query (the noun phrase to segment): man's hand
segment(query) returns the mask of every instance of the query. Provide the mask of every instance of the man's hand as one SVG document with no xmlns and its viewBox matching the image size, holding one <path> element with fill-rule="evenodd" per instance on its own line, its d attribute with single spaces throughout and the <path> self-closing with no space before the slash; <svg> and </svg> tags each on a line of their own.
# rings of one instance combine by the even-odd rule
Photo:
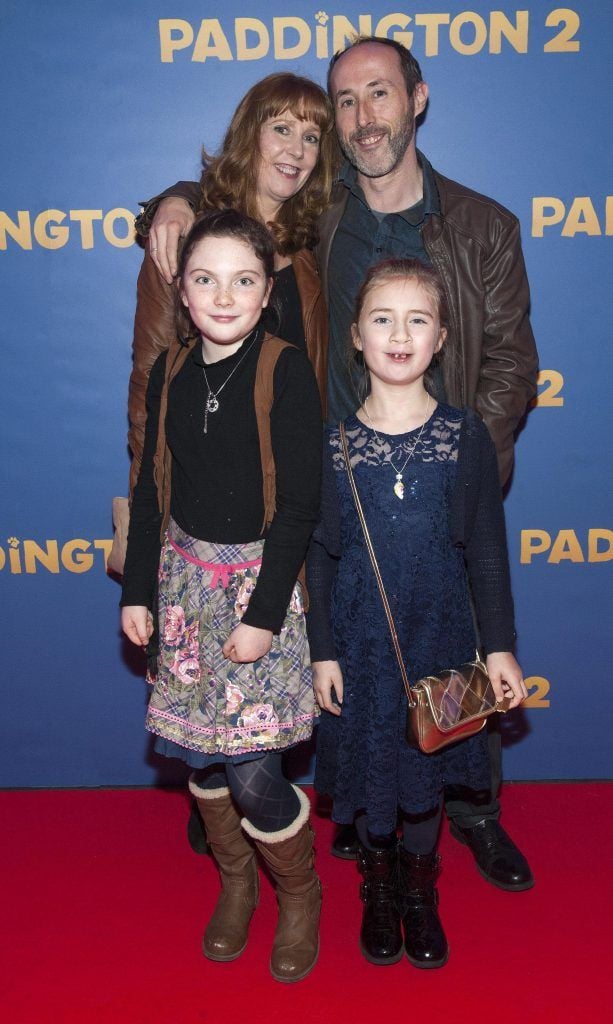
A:
<svg viewBox="0 0 613 1024">
<path fill-rule="evenodd" d="M 121 623 L 122 629 L 125 634 L 134 644 L 144 647 L 146 646 L 153 632 L 153 621 L 151 613 L 145 606 L 126 606 L 121 609 Z"/>
<path fill-rule="evenodd" d="M 234 663 L 247 663 L 254 662 L 268 653 L 271 647 L 273 635 L 272 631 L 255 627 L 240 623 L 229 636 L 222 649 L 224 656 Z"/>
<path fill-rule="evenodd" d="M 341 714 L 343 698 L 343 681 L 341 668 L 337 661 L 321 661 L 312 663 L 313 679 L 313 686 L 317 703 L 321 709 L 326 710 L 337 716 Z M 337 703 L 332 701 L 332 690 L 335 694 Z"/>
<path fill-rule="evenodd" d="M 160 202 L 150 228 L 149 237 L 149 252 L 158 270 L 167 283 L 171 284 L 177 272 L 178 258 L 178 249 L 181 238 L 187 234 L 195 219 L 195 215 L 191 207 L 184 199 L 176 197 L 169 197 Z"/>
</svg>

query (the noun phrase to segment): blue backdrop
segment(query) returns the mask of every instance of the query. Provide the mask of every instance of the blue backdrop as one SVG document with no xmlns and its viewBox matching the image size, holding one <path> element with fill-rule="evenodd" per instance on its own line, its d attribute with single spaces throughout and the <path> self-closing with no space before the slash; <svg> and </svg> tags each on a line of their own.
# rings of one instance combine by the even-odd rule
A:
<svg viewBox="0 0 613 1024">
<path fill-rule="evenodd" d="M 612 8 L 598 0 L 577 0 L 571 9 L 540 1 L 522 5 L 423 1 L 400 12 L 383 0 L 322 9 L 303 0 L 260 3 L 246 19 L 243 4 L 123 0 L 4 1 L 2 18 L 3 180 L 0 228 L 3 304 L 3 426 L 0 546 L 3 633 L 0 785 L 8 786 L 85 786 L 152 783 L 181 773 L 153 757 L 142 725 L 146 696 L 141 657 L 121 640 L 118 624 L 118 587 L 104 572 L 111 535 L 110 498 L 127 489 L 126 408 L 136 278 L 141 257 L 131 226 L 138 200 L 179 178 L 198 177 L 200 144 L 214 151 L 236 102 L 254 81 L 280 67 L 325 81 L 328 57 L 354 29 L 393 35 L 412 46 L 431 89 L 431 103 L 418 143 L 438 170 L 503 202 L 520 216 L 533 298 L 533 322 L 541 357 L 540 397 L 518 440 L 515 478 L 506 504 L 519 637 L 519 657 L 532 687 L 527 709 L 505 721 L 505 773 L 510 780 L 610 777 L 610 690 L 613 535 L 610 445 L 613 423 L 609 394 L 613 363 L 608 306 L 613 226 L 609 96 Z M 297 774 L 307 777 L 310 765 L 303 757 Z"/>
</svg>

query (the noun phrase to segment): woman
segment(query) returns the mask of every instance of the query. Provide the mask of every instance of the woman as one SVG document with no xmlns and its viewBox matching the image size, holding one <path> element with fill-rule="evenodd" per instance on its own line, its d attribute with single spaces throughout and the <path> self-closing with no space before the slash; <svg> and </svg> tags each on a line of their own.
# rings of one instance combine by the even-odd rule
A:
<svg viewBox="0 0 613 1024">
<path fill-rule="evenodd" d="M 313 82 L 290 73 L 277 73 L 260 80 L 247 92 L 234 113 L 219 155 L 211 160 L 206 155 L 196 203 L 198 213 L 213 209 L 233 208 L 267 225 L 276 241 L 275 278 L 271 301 L 281 306 L 280 321 L 268 321 L 275 335 L 306 350 L 316 375 L 325 412 L 325 390 L 327 366 L 327 314 L 311 249 L 317 240 L 316 221 L 329 202 L 337 150 L 333 113 L 327 95 Z M 162 258 L 160 239 L 149 243 L 138 280 L 132 373 L 130 381 L 129 404 L 130 429 L 128 439 L 133 456 L 130 483 L 134 488 L 142 455 L 145 418 L 145 396 L 150 369 L 158 354 L 167 349 L 175 335 L 174 287 L 162 278 L 158 269 L 169 266 Z M 154 205 L 150 204 L 136 226 L 146 234 Z"/>
</svg>

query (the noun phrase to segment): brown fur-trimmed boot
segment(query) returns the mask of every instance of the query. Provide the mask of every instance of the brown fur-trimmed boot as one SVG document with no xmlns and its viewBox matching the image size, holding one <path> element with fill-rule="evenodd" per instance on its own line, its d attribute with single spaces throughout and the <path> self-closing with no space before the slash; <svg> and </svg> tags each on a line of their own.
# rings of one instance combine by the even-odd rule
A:
<svg viewBox="0 0 613 1024">
<path fill-rule="evenodd" d="M 309 824 L 310 801 L 299 788 L 294 787 L 300 801 L 300 811 L 294 822 L 280 831 L 268 833 L 258 830 L 246 819 L 242 820 L 243 829 L 253 838 L 275 881 L 279 915 L 270 964 L 271 975 L 280 982 L 296 982 L 307 976 L 316 963 L 319 949 L 319 921 L 321 905 L 321 884 L 314 870 L 313 833 Z"/>
<path fill-rule="evenodd" d="M 215 910 L 206 928 L 202 943 L 203 954 L 209 959 L 224 962 L 236 959 L 246 948 L 249 924 L 259 898 L 259 877 L 255 850 L 241 829 L 240 818 L 228 788 L 203 790 L 190 778 L 189 788 L 196 800 L 206 828 L 210 847 L 220 872 L 222 888 Z"/>
</svg>

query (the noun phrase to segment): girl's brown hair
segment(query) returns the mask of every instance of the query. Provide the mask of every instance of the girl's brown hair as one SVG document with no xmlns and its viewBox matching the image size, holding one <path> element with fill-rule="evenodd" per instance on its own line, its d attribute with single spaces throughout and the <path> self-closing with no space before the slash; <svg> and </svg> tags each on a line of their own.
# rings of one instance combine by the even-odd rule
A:
<svg viewBox="0 0 613 1024">
<path fill-rule="evenodd" d="M 312 248 L 318 239 L 316 224 L 318 218 L 328 205 L 338 159 L 338 146 L 334 129 L 334 118 L 330 102 L 324 91 L 309 79 L 283 72 L 270 75 L 255 84 L 240 101 L 227 130 L 220 155 L 211 159 L 203 152 L 203 172 L 200 183 L 200 210 L 235 208 L 257 220 L 259 216 L 257 206 L 257 182 L 260 159 L 260 133 L 263 123 L 288 111 L 300 120 L 311 121 L 319 128 L 321 134 L 318 161 L 308 180 L 296 195 L 284 202 L 275 221 L 267 225 L 274 237 L 279 254 L 288 256 L 305 247 Z"/>
<path fill-rule="evenodd" d="M 200 332 L 194 324 L 188 310 L 183 304 L 180 291 L 189 258 L 198 243 L 208 237 L 221 238 L 230 237 L 242 242 L 249 246 L 263 266 L 265 276 L 271 280 L 274 270 L 275 243 L 270 233 L 262 223 L 232 209 L 207 212 L 196 219 L 184 241 L 179 257 L 178 270 L 176 280 L 178 286 L 175 290 L 175 311 L 178 335 L 184 343 L 191 337 L 197 337 Z M 272 307 L 274 314 L 279 314 L 273 302 Z"/>
</svg>

